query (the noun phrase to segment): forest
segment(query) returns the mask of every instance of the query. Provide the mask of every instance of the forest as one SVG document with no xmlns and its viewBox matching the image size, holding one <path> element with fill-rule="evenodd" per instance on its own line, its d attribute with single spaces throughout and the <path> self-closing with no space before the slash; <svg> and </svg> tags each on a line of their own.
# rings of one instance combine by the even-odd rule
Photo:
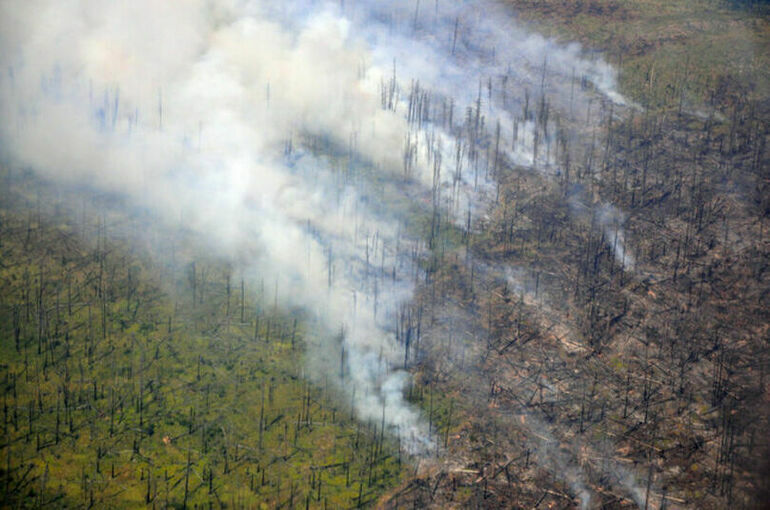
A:
<svg viewBox="0 0 770 510">
<path fill-rule="evenodd" d="M 147 0 L 135 9 L 84 3 L 78 8 L 37 0 L 28 5 L 0 5 L 0 62 L 7 71 L 0 80 L 0 369 L 3 431 L 0 453 L 1 508 L 573 508 L 590 509 L 765 508 L 770 500 L 770 224 L 770 14 L 766 2 L 585 0 L 330 2 L 255 2 L 253 9 L 222 1 L 159 6 Z"/>
</svg>

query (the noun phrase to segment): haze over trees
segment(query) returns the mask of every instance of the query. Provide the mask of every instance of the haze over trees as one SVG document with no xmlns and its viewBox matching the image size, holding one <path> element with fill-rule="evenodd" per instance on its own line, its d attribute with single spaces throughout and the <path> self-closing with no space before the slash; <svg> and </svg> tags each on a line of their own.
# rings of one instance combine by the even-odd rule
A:
<svg viewBox="0 0 770 510">
<path fill-rule="evenodd" d="M 214 3 L 58 6 L 44 0 L 0 8 L 3 75 L 0 82 L 0 371 L 3 393 L 0 487 L 5 507 L 448 508 L 759 508 L 768 495 L 768 233 L 768 96 L 767 13 L 761 3 L 706 1 L 702 6 L 607 0 L 492 2 L 256 2 L 250 7 Z"/>
</svg>

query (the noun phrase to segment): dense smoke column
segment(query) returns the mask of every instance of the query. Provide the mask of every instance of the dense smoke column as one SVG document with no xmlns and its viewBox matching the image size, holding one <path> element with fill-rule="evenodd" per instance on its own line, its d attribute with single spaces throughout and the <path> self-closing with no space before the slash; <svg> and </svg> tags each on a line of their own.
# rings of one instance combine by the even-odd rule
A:
<svg viewBox="0 0 770 510">
<path fill-rule="evenodd" d="M 559 45 L 518 25 L 509 10 L 493 2 L 438 0 L 434 2 L 405 1 L 341 3 L 341 13 L 352 22 L 352 33 L 359 34 L 370 45 L 373 65 L 382 70 L 392 67 L 391 75 L 380 83 L 382 108 L 402 111 L 411 126 L 404 148 L 404 172 L 436 187 L 436 179 L 442 189 L 438 195 L 453 221 L 463 223 L 485 213 L 499 197 L 499 177 L 508 165 L 525 166 L 569 184 L 569 162 L 580 159 L 588 146 L 593 150 L 596 130 L 625 107 L 639 108 L 616 91 L 616 71 L 600 59 L 584 59 L 579 45 Z M 605 235 L 606 242 L 615 254 L 617 263 L 626 270 L 634 270 L 634 258 L 627 246 L 622 227 L 625 215 L 611 204 L 597 203 L 584 190 L 573 187 L 568 196 L 578 219 L 593 215 Z"/>
<path fill-rule="evenodd" d="M 504 160 L 551 174 L 558 172 L 560 130 L 548 116 L 555 110 L 584 112 L 594 95 L 588 83 L 618 103 L 613 71 L 601 62 L 582 59 L 578 46 L 559 46 L 508 21 L 501 7 L 485 2 L 297 2 L 287 3 L 220 1 L 104 3 L 93 0 L 63 4 L 48 0 L 0 4 L 1 75 L 0 79 L 1 155 L 62 185 L 81 186 L 125 196 L 131 206 L 144 208 L 165 224 L 180 222 L 218 255 L 243 262 L 245 272 L 273 276 L 282 304 L 309 310 L 328 333 L 310 370 L 321 373 L 334 365 L 360 419 L 384 422 L 413 454 L 430 449 L 428 426 L 403 398 L 410 344 L 399 335 L 399 310 L 411 297 L 427 245 L 408 231 L 402 210 L 405 201 L 417 202 L 420 213 L 468 226 L 496 200 L 495 182 Z M 404 190 L 400 197 L 377 195 L 382 184 Z M 620 261 L 627 260 L 617 225 L 613 245 L 621 247 Z M 342 164 L 349 166 L 345 179 L 340 177 Z"/>
</svg>

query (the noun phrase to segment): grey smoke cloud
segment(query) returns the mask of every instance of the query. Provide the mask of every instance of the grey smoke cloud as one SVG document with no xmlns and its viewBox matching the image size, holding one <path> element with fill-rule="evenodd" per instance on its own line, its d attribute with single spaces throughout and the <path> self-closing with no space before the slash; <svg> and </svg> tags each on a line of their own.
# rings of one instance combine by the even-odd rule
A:
<svg viewBox="0 0 770 510">
<path fill-rule="evenodd" d="M 197 0 L 107 2 L 99 0 L 0 2 L 0 155 L 55 182 L 117 193 L 169 224 L 179 220 L 218 255 L 245 262 L 247 272 L 274 277 L 282 303 L 311 311 L 328 331 L 344 331 L 343 389 L 355 388 L 352 402 L 361 420 L 381 420 L 403 437 L 402 445 L 415 454 L 430 448 L 426 422 L 404 399 L 403 346 L 396 341 L 391 323 L 400 304 L 411 299 L 416 261 L 404 254 L 424 252 L 422 241 L 405 236 L 397 201 L 373 204 L 378 179 L 398 181 L 408 190 L 407 197 L 423 197 L 438 183 L 437 204 L 448 210 L 452 221 L 462 222 L 467 209 L 482 213 L 491 200 L 494 181 L 490 135 L 499 125 L 500 152 L 517 164 L 549 169 L 556 165 L 554 154 L 541 148 L 552 143 L 557 133 L 539 133 L 536 122 L 521 112 L 526 101 L 544 92 L 555 108 L 587 104 L 590 92 L 574 87 L 575 76 L 585 78 L 614 102 L 624 101 L 615 89 L 614 71 L 604 62 L 584 59 L 578 46 L 561 46 L 525 30 L 503 15 L 502 7 L 486 2 L 362 2 Z M 339 177 L 340 152 L 353 156 L 378 173 L 373 182 Z M 322 346 L 330 359 L 340 359 L 332 340 Z M 626 246 L 615 228 L 616 246 Z M 320 362 L 309 367 L 317 371 L 326 369 Z"/>
</svg>

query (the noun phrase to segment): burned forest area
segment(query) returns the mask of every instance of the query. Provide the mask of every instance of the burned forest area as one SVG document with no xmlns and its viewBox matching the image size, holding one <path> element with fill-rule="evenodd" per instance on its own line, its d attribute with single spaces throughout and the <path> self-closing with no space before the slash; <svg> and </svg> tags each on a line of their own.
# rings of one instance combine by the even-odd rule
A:
<svg viewBox="0 0 770 510">
<path fill-rule="evenodd" d="M 0 2 L 0 421 L 0 508 L 271 508 L 762 509 L 770 506 L 770 10 L 764 1 L 542 0 L 247 1 L 198 0 L 182 3 Z"/>
</svg>

